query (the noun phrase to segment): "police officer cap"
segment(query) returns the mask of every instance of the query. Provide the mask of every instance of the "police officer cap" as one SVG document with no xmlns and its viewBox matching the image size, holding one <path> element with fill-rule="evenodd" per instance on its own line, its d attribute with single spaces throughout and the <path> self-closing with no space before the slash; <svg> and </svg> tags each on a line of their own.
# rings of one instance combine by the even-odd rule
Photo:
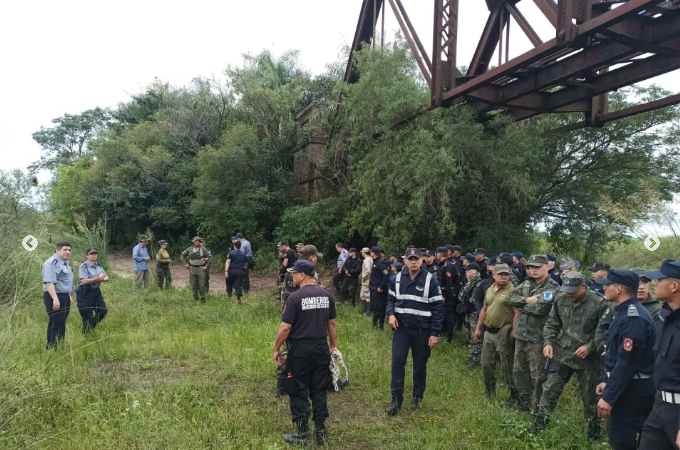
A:
<svg viewBox="0 0 680 450">
<path fill-rule="evenodd" d="M 512 256 L 517 258 L 519 259 L 523 259 L 524 257 L 523 253 L 521 252 L 514 252 L 513 251 Z"/>
<path fill-rule="evenodd" d="M 680 279 L 680 261 L 667 259 L 669 260 L 664 260 L 659 270 L 649 271 L 645 272 L 644 277 L 653 280 L 667 278 Z"/>
<path fill-rule="evenodd" d="M 288 269 L 288 272 L 297 273 L 302 273 L 308 276 L 313 277 L 316 273 L 314 265 L 312 262 L 305 260 L 298 260 L 292 268 Z"/>
<path fill-rule="evenodd" d="M 236 234 L 236 238 L 242 238 L 244 237 L 242 233 L 240 233 L 240 232 Z"/>
<path fill-rule="evenodd" d="M 445 247 L 439 247 L 438 249 L 437 247 L 436 253 L 448 254 L 448 249 Z"/>
<path fill-rule="evenodd" d="M 92 253 L 98 253 L 98 249 L 94 247 L 89 247 L 91 248 L 87 248 L 86 253 L 88 255 Z"/>
<path fill-rule="evenodd" d="M 160 245 L 168 245 L 167 241 L 163 240 L 161 240 L 157 243 Z"/>
<path fill-rule="evenodd" d="M 486 254 L 486 250 L 483 248 L 476 248 L 474 252 L 473 253 L 474 255 L 485 254 Z"/>
<path fill-rule="evenodd" d="M 446 245 L 445 248 L 449 251 L 453 252 L 455 251 L 455 247 L 452 245 Z"/>
<path fill-rule="evenodd" d="M 372 253 L 378 254 L 378 256 L 381 252 L 381 251 L 380 247 L 376 246 L 373 246 L 370 251 Z"/>
<path fill-rule="evenodd" d="M 349 253 L 357 253 L 357 249 L 355 248 L 350 248 L 349 251 Z"/>
<path fill-rule="evenodd" d="M 204 241 L 201 237 L 197 236 L 196 236 L 192 239 L 192 243 L 197 241 L 204 242 Z"/>
<path fill-rule="evenodd" d="M 431 257 L 435 256 L 435 254 L 434 252 L 430 250 L 431 251 L 424 252 L 423 255 L 425 257 Z"/>
<path fill-rule="evenodd" d="M 557 260 L 556 256 L 553 254 L 547 254 L 548 261 L 551 261 L 556 262 Z"/>
<path fill-rule="evenodd" d="M 407 248 L 404 257 L 405 259 L 418 258 L 418 259 L 422 258 L 422 252 L 417 248 Z"/>
<path fill-rule="evenodd" d="M 610 271 L 611 267 L 609 264 L 602 262 L 596 262 L 593 266 L 588 269 L 592 272 L 596 272 L 602 270 Z"/>
<path fill-rule="evenodd" d="M 393 257 L 398 258 L 398 254 L 396 253 L 392 253 L 391 252 L 390 257 Z"/>
<path fill-rule="evenodd" d="M 533 266 L 538 267 L 549 264 L 548 263 L 548 257 L 544 254 L 539 254 L 535 255 L 531 255 L 526 265 L 529 266 Z"/>
<path fill-rule="evenodd" d="M 474 254 L 470 253 L 468 253 L 465 255 L 465 259 L 471 262 L 475 262 L 476 258 L 475 258 Z"/>
<path fill-rule="evenodd" d="M 465 268 L 466 271 L 471 270 L 475 270 L 479 272 L 480 270 L 480 266 L 475 262 L 471 262 L 473 263 L 469 263 Z"/>
<path fill-rule="evenodd" d="M 485 257 L 484 259 L 487 266 L 494 266 L 498 263 L 501 261 L 497 261 L 496 257 L 492 257 L 492 258 Z"/>
<path fill-rule="evenodd" d="M 283 241 L 279 244 L 282 246 L 288 246 L 290 245 L 288 241 Z"/>
<path fill-rule="evenodd" d="M 559 290 L 566 293 L 576 293 L 585 283 L 585 277 L 581 273 L 574 271 L 566 273 L 562 281 L 562 285 Z"/>
<path fill-rule="evenodd" d="M 632 271 L 627 269 L 613 269 L 608 272 L 607 278 L 605 278 L 594 280 L 598 285 L 618 284 L 632 288 L 638 289 L 639 281 L 639 275 Z"/>
<path fill-rule="evenodd" d="M 237 240 L 237 237 L 236 236 L 232 236 L 231 239 L 231 241 L 233 241 Z M 280 242 L 279 245 L 281 245 Z"/>
<path fill-rule="evenodd" d="M 454 245 L 453 247 L 453 251 L 457 251 L 462 252 L 462 247 L 459 245 Z"/>
<path fill-rule="evenodd" d="M 403 268 L 403 264 L 398 262 L 397 262 L 390 264 L 390 267 L 394 267 L 399 269 Z"/>
<path fill-rule="evenodd" d="M 146 242 L 150 241 L 149 237 L 146 235 L 140 235 L 139 240 L 139 242 Z"/>
<path fill-rule="evenodd" d="M 505 254 L 500 257 L 502 263 L 508 265 L 509 267 L 513 267 L 514 265 L 514 263 L 512 255 L 508 254 Z"/>
</svg>

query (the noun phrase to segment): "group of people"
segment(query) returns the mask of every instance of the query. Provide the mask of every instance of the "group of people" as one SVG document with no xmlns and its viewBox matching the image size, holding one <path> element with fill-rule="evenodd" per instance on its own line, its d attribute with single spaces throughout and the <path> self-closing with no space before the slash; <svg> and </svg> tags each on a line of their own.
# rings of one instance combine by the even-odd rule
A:
<svg viewBox="0 0 680 450">
<path fill-rule="evenodd" d="M 658 271 L 614 269 L 602 261 L 591 266 L 592 281 L 583 276 L 579 262 L 565 258 L 558 263 L 555 255 L 535 254 L 526 259 L 519 251 L 488 258 L 483 247 L 463 256 L 460 246 L 445 246 L 434 250 L 408 247 L 401 258 L 393 254 L 388 261 L 380 247 L 364 248 L 361 252 L 338 245 L 338 263 L 332 286 L 346 299 L 356 264 L 362 267 L 360 276 L 362 312 L 370 311 L 375 329 L 382 330 L 386 316 L 393 331 L 391 401 L 385 412 L 395 416 L 403 406 L 405 367 L 409 351 L 413 359 L 413 394 L 410 407 L 417 410 L 422 402 L 426 386 L 427 361 L 442 336 L 451 342 L 454 331 L 467 327 L 470 346 L 468 364 L 470 370 L 481 364 L 486 396 L 496 396 L 496 368 L 500 365 L 502 380 L 511 393 L 504 404 L 535 415 L 534 424 L 526 431 L 537 434 L 547 426 L 566 384 L 576 374 L 590 440 L 600 441 L 600 419 L 608 419 L 609 441 L 615 449 L 677 449 L 680 441 L 680 311 L 680 261 L 666 260 Z M 290 285 L 274 350 L 274 360 L 283 376 L 282 388 L 290 397 L 295 432 L 284 435 L 285 442 L 306 443 L 310 438 L 307 403 L 311 400 L 317 442 L 322 444 L 328 435 L 324 423 L 328 415 L 324 378 L 328 373 L 329 351 L 337 347 L 336 303 L 329 290 L 320 288 L 314 267 L 318 253 L 311 245 L 287 270 Z M 649 293 L 650 280 L 656 280 L 656 298 Z M 290 359 L 291 348 L 298 349 L 303 357 Z M 293 330 L 315 329 L 314 334 L 294 333 Z M 288 360 L 282 357 L 281 345 L 289 352 Z M 317 355 L 305 349 L 316 345 Z"/>
</svg>

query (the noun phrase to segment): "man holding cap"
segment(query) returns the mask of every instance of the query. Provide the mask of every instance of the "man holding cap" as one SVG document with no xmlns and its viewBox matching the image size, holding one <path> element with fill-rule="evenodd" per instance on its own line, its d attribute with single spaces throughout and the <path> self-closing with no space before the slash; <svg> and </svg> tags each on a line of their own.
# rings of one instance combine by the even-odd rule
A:
<svg viewBox="0 0 680 450">
<path fill-rule="evenodd" d="M 381 257 L 381 249 L 375 245 L 370 252 L 373 263 L 369 283 L 370 297 L 370 301 L 373 312 L 372 321 L 374 329 L 384 331 L 384 325 L 388 295 L 389 275 L 390 271 L 388 262 L 384 261 Z"/>
<path fill-rule="evenodd" d="M 373 260 L 370 254 L 370 249 L 366 247 L 361 249 L 363 259 L 361 275 L 362 277 L 360 297 L 362 314 L 369 317 L 371 316 L 371 310 L 370 295 L 369 282 L 373 264 Z"/>
<path fill-rule="evenodd" d="M 157 278 L 157 282 L 160 289 L 170 289 L 172 279 L 170 265 L 172 261 L 167 250 L 168 244 L 165 240 L 158 241 L 160 248 L 156 256 L 157 262 L 156 266 Z"/>
<path fill-rule="evenodd" d="M 604 382 L 597 386 L 597 395 L 603 395 L 597 406 L 599 418 L 609 419 L 608 429 L 610 442 L 615 450 L 635 450 L 637 446 L 637 438 L 652 407 L 656 390 L 653 378 L 655 333 L 653 319 L 647 310 L 638 302 L 637 295 L 639 276 L 634 271 L 623 269 L 611 269 L 606 278 L 598 278 L 595 282 L 604 287 L 605 300 L 615 303 L 616 314 L 609 329 L 606 346 Z"/>
<path fill-rule="evenodd" d="M 545 361 L 543 354 L 543 330 L 557 293 L 558 286 L 548 274 L 548 257 L 543 254 L 531 255 L 527 263 L 527 279 L 513 290 L 510 299 L 510 304 L 515 308 L 519 309 L 520 313 L 515 319 L 514 332 L 516 338 L 513 377 L 519 400 L 519 406 L 521 411 L 530 412 L 531 406 L 532 394 L 536 402 L 535 409 L 537 411 L 547 373 L 544 367 Z"/>
<path fill-rule="evenodd" d="M 658 334 L 655 347 L 656 356 L 654 366 L 654 377 L 658 391 L 652 411 L 644 425 L 639 450 L 677 450 L 680 446 L 680 261 L 674 260 L 665 260 L 659 270 L 645 272 L 644 277 L 651 280 L 656 280 L 655 289 L 656 296 L 664 303 L 661 315 L 660 324 L 657 329 Z"/>
<path fill-rule="evenodd" d="M 325 422 L 328 416 L 327 399 L 327 383 L 330 361 L 330 354 L 337 349 L 336 306 L 333 297 L 329 291 L 316 285 L 314 263 L 299 259 L 289 271 L 293 273 L 294 283 L 300 289 L 288 296 L 273 350 L 273 360 L 278 365 L 282 364 L 280 348 L 286 340 L 289 344 L 289 348 L 285 371 L 287 375 L 284 385 L 284 390 L 289 396 L 292 420 L 296 427 L 296 432 L 282 435 L 286 443 L 305 444 L 309 443 L 309 403 L 311 399 L 316 440 L 317 444 L 323 444 L 327 438 Z M 330 349 L 327 339 L 330 338 Z"/>
<path fill-rule="evenodd" d="M 83 326 L 83 333 L 87 333 L 95 328 L 97 324 L 103 320 L 108 311 L 101 292 L 100 287 L 101 282 L 108 282 L 109 278 L 101 265 L 97 262 L 98 252 L 97 248 L 92 247 L 87 249 L 87 261 L 81 264 L 79 268 L 79 285 L 76 292 L 77 296 L 77 306 L 82 318 Z"/>
<path fill-rule="evenodd" d="M 547 360 L 548 375 L 539 404 L 539 411 L 534 424 L 529 430 L 530 434 L 540 431 L 546 427 L 563 391 L 565 386 L 575 374 L 578 378 L 580 394 L 584 409 L 584 417 L 588 425 L 588 437 L 597 443 L 600 439 L 600 422 L 597 416 L 597 402 L 596 389 L 602 377 L 602 361 L 596 345 L 598 320 L 607 313 L 609 306 L 600 296 L 587 288 L 585 277 L 581 273 L 573 271 L 566 274 L 555 300 L 552 312 L 549 317 L 543 330 L 544 344 L 543 353 Z"/>
<path fill-rule="evenodd" d="M 426 366 L 432 350 L 438 344 L 444 316 L 443 298 L 436 278 L 422 268 L 422 252 L 417 248 L 407 248 L 405 255 L 406 271 L 400 271 L 390 283 L 388 301 L 389 326 L 394 330 L 392 346 L 392 360 L 391 387 L 392 401 L 385 411 L 391 416 L 397 414 L 403 402 L 405 367 L 409 351 L 411 349 L 413 360 L 413 398 L 411 404 L 411 409 L 417 409 L 422 401 L 426 386 Z"/>
</svg>

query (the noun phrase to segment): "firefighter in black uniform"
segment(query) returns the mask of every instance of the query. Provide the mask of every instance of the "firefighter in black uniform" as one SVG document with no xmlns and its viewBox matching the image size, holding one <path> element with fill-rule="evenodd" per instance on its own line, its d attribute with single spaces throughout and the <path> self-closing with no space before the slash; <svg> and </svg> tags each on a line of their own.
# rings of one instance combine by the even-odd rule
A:
<svg viewBox="0 0 680 450">
<path fill-rule="evenodd" d="M 453 263 L 446 258 L 448 251 L 445 247 L 437 248 L 437 260 L 439 264 L 439 273 L 438 278 L 444 301 L 444 329 L 447 335 L 447 342 L 451 344 L 455 327 L 457 298 L 461 285 L 460 273 Z"/>
<path fill-rule="evenodd" d="M 435 252 L 429 251 L 423 252 L 423 258 L 424 260 L 423 264 L 423 268 L 434 276 L 438 278 L 439 270 L 438 264 L 435 260 Z"/>
<path fill-rule="evenodd" d="M 296 427 L 296 432 L 283 435 L 284 442 L 306 445 L 309 441 L 309 403 L 311 399 L 316 442 L 321 445 L 327 440 L 325 421 L 328 417 L 327 398 L 327 384 L 331 353 L 337 350 L 336 307 L 333 297 L 329 291 L 316 285 L 314 263 L 304 260 L 298 260 L 290 270 L 294 275 L 294 283 L 300 288 L 288 296 L 273 350 L 273 359 L 277 366 L 281 364 L 281 347 L 286 340 L 289 346 L 286 368 L 287 377 L 284 383 L 284 391 L 289 395 L 292 420 Z"/>
<path fill-rule="evenodd" d="M 616 314 L 610 326 L 606 346 L 604 382 L 597 386 L 597 394 L 602 396 L 597 406 L 599 418 L 609 419 L 608 427 L 610 442 L 614 450 L 635 450 L 637 446 L 637 438 L 652 407 L 656 391 L 653 378 L 655 333 L 653 320 L 650 314 L 637 298 L 639 275 L 629 269 L 613 269 L 606 277 L 595 281 L 603 287 L 606 300 L 615 303 Z"/>
<path fill-rule="evenodd" d="M 371 247 L 371 256 L 373 260 L 373 265 L 369 282 L 370 297 L 370 301 L 373 312 L 372 322 L 374 329 L 380 330 L 384 330 L 384 323 L 385 319 L 388 293 L 389 273 L 390 273 L 389 264 L 381 258 L 381 250 L 378 246 Z"/>
<path fill-rule="evenodd" d="M 655 294 L 657 298 L 665 303 L 661 312 L 655 349 L 654 377 L 658 391 L 652 411 L 644 425 L 639 450 L 677 450 L 680 446 L 680 261 L 674 260 L 665 260 L 659 270 L 645 272 L 645 278 L 657 280 L 655 286 Z"/>
</svg>

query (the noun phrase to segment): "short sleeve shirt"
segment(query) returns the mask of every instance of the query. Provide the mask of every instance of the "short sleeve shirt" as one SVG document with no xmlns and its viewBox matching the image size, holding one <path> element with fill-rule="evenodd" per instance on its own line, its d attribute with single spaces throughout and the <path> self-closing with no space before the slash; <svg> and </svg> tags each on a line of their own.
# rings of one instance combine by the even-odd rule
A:
<svg viewBox="0 0 680 450">
<path fill-rule="evenodd" d="M 42 271 L 43 279 L 43 291 L 47 291 L 45 283 L 53 283 L 57 294 L 71 294 L 73 291 L 73 287 L 74 277 L 73 272 L 69 266 L 68 261 L 60 258 L 55 254 L 44 262 Z"/>
<path fill-rule="evenodd" d="M 511 293 L 514 288 L 512 284 L 508 283 L 505 287 L 498 289 L 493 285 L 487 289 L 484 300 L 484 304 L 487 308 L 487 312 L 485 322 L 488 327 L 493 328 L 501 328 L 506 325 L 513 323 L 514 315 L 513 307 L 509 303 L 509 298 Z"/>
<path fill-rule="evenodd" d="M 330 292 L 323 288 L 316 286 L 309 285 L 303 287 L 292 293 L 287 298 L 284 311 L 282 317 L 282 322 L 289 324 L 292 326 L 288 339 L 297 340 L 304 340 L 323 339 L 328 336 L 328 321 L 336 318 L 336 307 L 334 299 Z"/>
<path fill-rule="evenodd" d="M 229 271 L 245 271 L 246 255 L 239 250 L 233 250 L 229 252 L 227 259 L 228 258 L 230 260 Z"/>
<path fill-rule="evenodd" d="M 106 275 L 106 273 L 103 268 L 99 263 L 95 261 L 94 266 L 90 261 L 86 261 L 79 266 L 79 285 L 83 285 L 82 282 L 83 279 L 95 278 L 101 274 Z M 88 285 L 94 288 L 98 288 L 101 283 L 99 282 Z"/>
</svg>

